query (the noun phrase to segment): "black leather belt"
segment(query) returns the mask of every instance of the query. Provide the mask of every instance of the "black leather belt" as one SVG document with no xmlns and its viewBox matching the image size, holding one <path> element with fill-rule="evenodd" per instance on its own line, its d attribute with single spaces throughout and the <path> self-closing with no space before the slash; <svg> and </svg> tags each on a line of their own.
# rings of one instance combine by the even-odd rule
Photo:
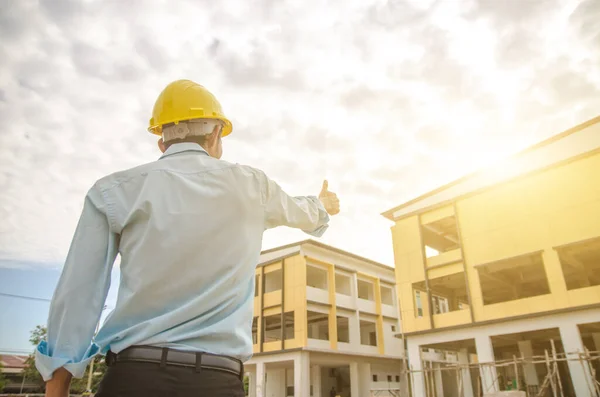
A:
<svg viewBox="0 0 600 397">
<path fill-rule="evenodd" d="M 243 364 L 240 360 L 230 357 L 198 352 L 188 352 L 164 348 L 149 346 L 134 346 L 124 350 L 117 354 L 109 351 L 106 357 L 106 363 L 108 367 L 123 362 L 137 362 L 154 363 L 159 364 L 164 367 L 168 365 L 195 368 L 198 373 L 203 369 L 222 371 L 231 373 L 243 378 Z"/>
</svg>

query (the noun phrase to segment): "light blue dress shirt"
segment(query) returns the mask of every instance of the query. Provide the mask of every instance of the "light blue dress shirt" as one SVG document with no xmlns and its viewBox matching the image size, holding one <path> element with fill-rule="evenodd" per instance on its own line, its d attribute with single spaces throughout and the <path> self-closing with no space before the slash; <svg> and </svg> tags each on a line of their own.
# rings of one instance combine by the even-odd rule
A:
<svg viewBox="0 0 600 397">
<path fill-rule="evenodd" d="M 316 196 L 290 197 L 260 170 L 212 158 L 196 143 L 180 143 L 171 146 L 158 161 L 107 176 L 95 183 L 86 196 L 83 210 L 50 308 L 47 341 L 40 343 L 36 351 L 36 366 L 45 380 L 49 380 L 56 369 L 63 367 L 77 377 L 82 377 L 87 365 L 95 355 L 110 350 L 117 353 L 132 345 L 149 345 L 232 356 L 245 361 L 252 356 L 252 325 L 255 271 L 259 259 L 264 229 L 280 226 L 297 228 L 318 237 L 326 231 L 329 216 Z M 121 257 L 121 277 L 116 305 L 94 339 L 94 333 L 109 289 L 111 269 L 118 253 Z"/>
</svg>

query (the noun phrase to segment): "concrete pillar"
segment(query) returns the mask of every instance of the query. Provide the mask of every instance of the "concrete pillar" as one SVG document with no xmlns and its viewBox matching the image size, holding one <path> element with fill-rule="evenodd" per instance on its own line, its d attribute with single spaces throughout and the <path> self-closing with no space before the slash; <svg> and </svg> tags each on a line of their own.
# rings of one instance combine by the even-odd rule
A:
<svg viewBox="0 0 600 397">
<path fill-rule="evenodd" d="M 443 387 L 443 381 L 441 368 L 441 364 L 439 363 L 434 363 L 434 376 L 435 384 L 436 396 L 438 397 L 442 397 L 444 396 Z"/>
<path fill-rule="evenodd" d="M 362 362 L 358 364 L 358 396 L 361 397 L 366 396 L 370 396 L 371 382 L 372 376 L 370 363 Z"/>
<path fill-rule="evenodd" d="M 295 397 L 309 397 L 310 393 L 310 367 L 309 352 L 299 352 L 294 359 L 294 393 Z"/>
<path fill-rule="evenodd" d="M 248 397 L 256 397 L 256 372 L 247 372 L 248 380 L 249 378 L 248 389 Z"/>
<path fill-rule="evenodd" d="M 258 362 L 256 363 L 255 388 L 255 397 L 266 397 L 265 384 L 265 374 L 266 376 L 265 366 L 263 362 Z"/>
<path fill-rule="evenodd" d="M 491 393 L 499 391 L 498 378 L 496 368 L 493 364 L 495 360 L 491 338 L 486 335 L 482 335 L 475 338 L 478 361 L 480 363 L 480 367 L 482 390 L 484 394 Z"/>
<path fill-rule="evenodd" d="M 469 369 L 466 368 L 461 370 L 462 385 L 463 391 L 463 397 L 474 397 L 474 394 L 472 384 L 471 373 Z M 470 362 L 468 349 L 462 349 L 457 353 L 458 363 L 467 366 Z"/>
<path fill-rule="evenodd" d="M 352 363 L 351 361 L 349 367 L 350 371 L 350 388 L 351 390 L 350 397 L 360 397 L 359 390 L 360 375 L 358 365 L 358 363 L 353 361 Z"/>
<path fill-rule="evenodd" d="M 418 344 L 412 343 L 410 339 L 408 339 L 408 354 L 409 368 L 412 372 L 412 375 L 408 375 L 412 382 L 412 388 L 413 392 L 412 397 L 425 397 L 425 390 L 424 377 L 421 371 L 423 370 L 420 352 L 420 347 Z"/>
<path fill-rule="evenodd" d="M 400 378 L 400 394 L 403 396 L 410 396 L 409 389 L 410 391 L 409 384 L 409 379 L 410 375 L 408 372 L 408 361 L 403 361 L 402 366 L 401 364 L 402 372 Z"/>
<path fill-rule="evenodd" d="M 313 391 L 312 397 L 321 397 L 321 366 L 319 365 L 314 365 L 311 367 L 312 371 L 312 379 L 311 383 Z"/>
<path fill-rule="evenodd" d="M 588 363 L 583 361 L 572 361 L 579 358 L 578 353 L 583 353 L 585 351 L 577 324 L 571 323 L 565 323 L 559 327 L 560 334 L 565 353 L 567 353 L 567 357 L 571 359 L 568 363 L 569 370 L 575 391 L 576 397 L 592 397 L 590 389 L 593 390 L 593 380 L 591 376 L 591 372 Z"/>
<path fill-rule="evenodd" d="M 537 372 L 534 364 L 528 363 L 523 365 L 524 376 L 526 384 L 529 386 L 539 386 L 539 382 Z M 521 354 L 527 361 L 532 360 L 533 355 L 533 351 L 531 341 L 527 340 L 525 341 L 518 341 L 519 350 Z"/>
</svg>

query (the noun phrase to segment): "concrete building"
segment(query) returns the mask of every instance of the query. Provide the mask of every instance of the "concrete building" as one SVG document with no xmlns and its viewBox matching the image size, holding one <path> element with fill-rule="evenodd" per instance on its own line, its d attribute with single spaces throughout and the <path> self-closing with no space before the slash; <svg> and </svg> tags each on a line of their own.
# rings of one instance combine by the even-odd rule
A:
<svg viewBox="0 0 600 397">
<path fill-rule="evenodd" d="M 28 356 L 24 355 L 0 354 L 0 372 L 4 377 L 6 381 L 4 388 L 0 388 L 0 393 L 4 393 L 37 392 L 41 390 L 40 385 L 27 379 L 24 379 L 24 372 L 28 364 L 27 362 Z"/>
<path fill-rule="evenodd" d="M 412 396 L 474 396 L 518 387 L 532 396 L 551 384 L 544 386 L 547 377 L 555 379 L 556 395 L 584 397 L 597 395 L 598 360 L 579 359 L 586 350 L 600 352 L 600 116 L 538 144 L 489 169 L 467 176 L 387 211 L 384 215 L 396 223 L 392 228 L 397 289 L 401 308 L 402 329 L 407 340 L 408 360 L 412 370 Z M 456 363 L 471 364 L 471 368 L 457 367 Z M 459 395 L 457 384 L 463 389 Z"/>
<path fill-rule="evenodd" d="M 245 366 L 250 379 L 249 395 L 253 397 L 271 397 L 300 396 L 329 397 L 332 392 L 342 397 L 397 396 L 400 390 L 403 347 L 402 341 L 394 336 L 400 329 L 393 268 L 310 240 L 262 252 L 256 272 L 256 287 L 253 324 L 254 356 Z"/>
</svg>

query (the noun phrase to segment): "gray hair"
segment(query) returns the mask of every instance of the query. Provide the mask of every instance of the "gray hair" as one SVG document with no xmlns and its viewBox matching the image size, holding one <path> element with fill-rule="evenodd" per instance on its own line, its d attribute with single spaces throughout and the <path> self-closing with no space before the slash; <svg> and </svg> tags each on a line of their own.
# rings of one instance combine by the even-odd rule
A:
<svg viewBox="0 0 600 397">
<path fill-rule="evenodd" d="M 211 134 L 217 125 L 222 126 L 223 124 L 220 120 L 212 119 L 195 119 L 193 120 L 182 121 L 176 124 L 165 125 L 162 129 L 162 133 L 163 141 L 166 142 L 179 139 L 183 139 L 194 136 L 203 136 Z"/>
</svg>

